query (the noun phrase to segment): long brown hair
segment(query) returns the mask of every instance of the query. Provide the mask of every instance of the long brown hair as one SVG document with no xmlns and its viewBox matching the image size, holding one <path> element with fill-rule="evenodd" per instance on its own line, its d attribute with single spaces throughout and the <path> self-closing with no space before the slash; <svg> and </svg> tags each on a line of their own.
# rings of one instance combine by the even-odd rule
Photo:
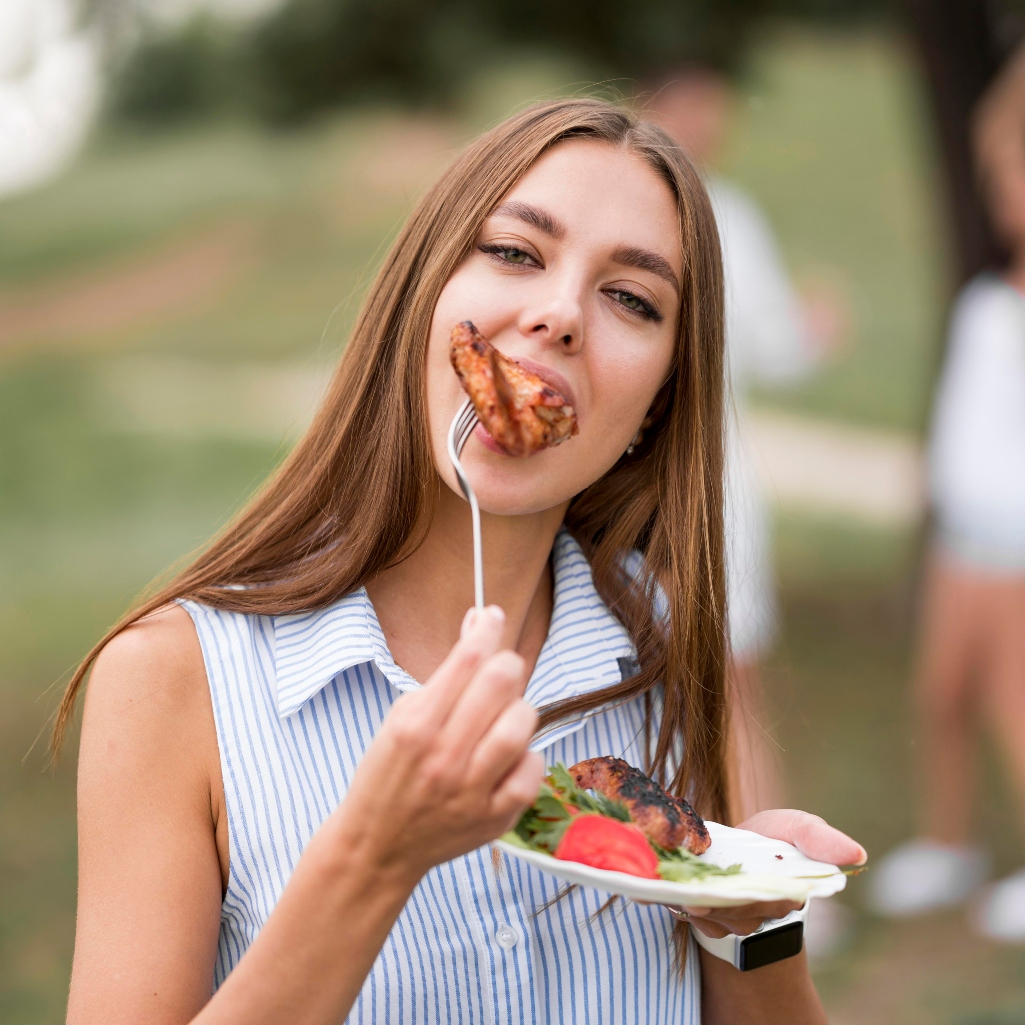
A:
<svg viewBox="0 0 1025 1025">
<path fill-rule="evenodd" d="M 431 319 L 441 290 L 470 249 L 486 217 L 539 157 L 562 140 L 582 137 L 639 153 L 671 188 L 677 200 L 683 261 L 682 298 L 675 362 L 653 410 L 655 421 L 638 447 L 571 502 L 565 523 L 590 560 L 597 590 L 637 643 L 639 672 L 620 684 L 541 709 L 541 725 L 644 695 L 654 744 L 646 768 L 709 815 L 724 818 L 725 651 L 722 489 L 723 433 L 723 287 L 718 235 L 707 195 L 693 167 L 664 132 L 619 107 L 586 98 L 533 106 L 498 125 L 469 146 L 422 199 L 388 254 L 365 301 L 322 406 L 302 440 L 249 506 L 173 581 L 125 615 L 87 655 L 66 690 L 56 716 L 52 749 L 61 747 L 84 678 L 100 650 L 125 627 L 181 597 L 245 614 L 278 615 L 325 608 L 406 556 L 423 540 L 439 488 L 427 430 L 424 364 Z M 633 550 L 643 553 L 646 572 L 625 574 L 624 562 Z"/>
</svg>

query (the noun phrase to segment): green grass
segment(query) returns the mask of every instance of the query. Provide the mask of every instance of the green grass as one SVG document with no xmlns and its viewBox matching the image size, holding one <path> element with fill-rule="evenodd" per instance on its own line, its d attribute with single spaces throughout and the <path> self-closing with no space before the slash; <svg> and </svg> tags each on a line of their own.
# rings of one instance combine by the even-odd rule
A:
<svg viewBox="0 0 1025 1025">
<path fill-rule="evenodd" d="M 740 126 L 722 169 L 758 197 L 776 227 L 789 262 L 797 277 L 818 271 L 846 286 L 852 300 L 856 331 L 853 347 L 834 366 L 787 398 L 790 406 L 820 415 L 907 429 L 920 427 L 944 310 L 944 239 L 927 128 L 929 114 L 898 42 L 885 36 L 813 35 L 791 32 L 763 50 L 754 67 L 740 112 Z"/>
<path fill-rule="evenodd" d="M 413 144 L 410 174 L 382 183 L 378 156 L 391 135 L 416 127 L 393 112 L 351 111 L 289 135 L 266 135 L 245 124 L 206 126 L 163 135 L 99 136 L 68 174 L 36 192 L 0 203 L 0 294 L 9 296 L 25 286 L 59 295 L 62 281 L 109 270 L 225 223 L 242 223 L 250 233 L 250 256 L 239 277 L 203 307 L 174 310 L 106 336 L 41 337 L 35 346 L 0 358 L 0 888 L 0 1020 L 11 1025 L 62 1021 L 74 933 L 74 741 L 63 766 L 50 774 L 39 746 L 22 762 L 54 704 L 54 685 L 146 584 L 223 524 L 283 453 L 276 444 L 133 433 L 113 428 L 96 401 L 95 373 L 119 353 L 140 351 L 217 362 L 331 361 L 338 352 L 373 264 L 435 165 Z M 841 363 L 795 392 L 762 400 L 858 422 L 914 429 L 920 422 L 942 303 L 942 262 L 932 205 L 932 178 L 912 74 L 896 42 L 878 33 L 845 37 L 784 33 L 766 40 L 745 90 L 745 109 L 723 167 L 762 201 L 777 225 L 789 262 L 800 275 L 824 266 L 850 287 L 857 315 L 856 342 Z M 917 554 L 914 536 L 792 518 L 781 523 L 778 542 L 784 616 L 781 640 L 767 671 L 795 801 L 847 827 L 876 854 L 907 834 L 911 820 L 909 717 L 904 696 L 909 662 L 912 583 Z M 936 970 L 925 956 L 932 930 L 894 930 L 862 918 L 850 958 L 819 973 L 826 996 L 844 1022 L 956 1023 L 1021 1004 L 1022 960 L 1012 953 L 982 962 L 978 947 L 965 947 L 964 968 Z M 520 101 L 552 93 L 578 72 L 539 62 L 493 75 L 465 103 L 463 121 L 437 128 L 441 152 Z M 1021 862 L 1018 834 L 1006 828 L 1010 799 L 993 787 L 982 804 L 981 826 L 1005 868 Z M 869 989 L 884 1002 L 869 1013 L 856 1000 Z M 931 985 L 948 995 L 939 1008 L 918 991 Z M 895 959 L 906 968 L 895 982 L 882 969 Z M 853 881 L 848 901 L 858 908 L 860 880 Z M 949 922 L 937 928 L 955 938 L 964 931 Z"/>
</svg>

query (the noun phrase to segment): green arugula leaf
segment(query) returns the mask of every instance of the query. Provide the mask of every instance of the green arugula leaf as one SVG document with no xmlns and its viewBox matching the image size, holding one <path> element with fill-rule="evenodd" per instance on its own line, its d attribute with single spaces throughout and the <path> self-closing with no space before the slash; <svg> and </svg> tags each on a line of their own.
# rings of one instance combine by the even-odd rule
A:
<svg viewBox="0 0 1025 1025">
<path fill-rule="evenodd" d="M 575 792 L 577 789 L 575 781 L 565 766 L 561 763 L 557 763 L 552 769 L 549 777 L 556 788 L 567 793 Z"/>
<path fill-rule="evenodd" d="M 710 877 L 718 877 L 735 875 L 741 873 L 742 867 L 739 863 L 723 868 L 710 862 L 704 861 L 697 856 L 682 848 L 671 851 L 655 846 L 659 856 L 658 872 L 664 880 L 675 882 L 685 882 L 700 881 Z"/>
<path fill-rule="evenodd" d="M 532 806 L 538 818 L 558 820 L 569 818 L 569 814 L 564 804 L 553 795 L 542 793 Z"/>
<path fill-rule="evenodd" d="M 601 794 L 592 794 L 578 790 L 576 804 L 582 810 L 591 811 L 624 822 L 632 821 L 628 810 L 626 806 Z"/>
</svg>

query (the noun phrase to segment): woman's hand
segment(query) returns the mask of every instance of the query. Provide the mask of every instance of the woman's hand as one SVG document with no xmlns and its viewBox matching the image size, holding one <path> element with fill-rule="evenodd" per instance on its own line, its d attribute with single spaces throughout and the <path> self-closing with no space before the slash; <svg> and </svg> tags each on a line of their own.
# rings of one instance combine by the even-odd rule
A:
<svg viewBox="0 0 1025 1025">
<path fill-rule="evenodd" d="M 538 723 L 535 710 L 522 699 L 527 676 L 523 659 L 510 650 L 498 651 L 505 619 L 501 609 L 492 605 L 479 614 L 472 609 L 465 618 L 460 639 L 423 688 L 398 698 L 358 769 L 349 792 L 336 814 L 346 842 L 361 846 L 368 863 L 412 886 L 428 869 L 483 845 L 508 830 L 537 795 L 543 772 L 543 758 L 526 750 Z"/>
<path fill-rule="evenodd" d="M 859 844 L 815 815 L 795 810 L 773 810 L 756 813 L 737 827 L 792 844 L 805 855 L 814 860 L 840 865 L 862 865 L 867 859 L 867 854 Z M 720 938 L 729 934 L 746 935 L 758 929 L 764 921 L 780 918 L 803 905 L 790 901 L 758 902 L 736 907 L 714 909 L 693 907 L 683 909 L 692 925 L 711 938 Z"/>
</svg>

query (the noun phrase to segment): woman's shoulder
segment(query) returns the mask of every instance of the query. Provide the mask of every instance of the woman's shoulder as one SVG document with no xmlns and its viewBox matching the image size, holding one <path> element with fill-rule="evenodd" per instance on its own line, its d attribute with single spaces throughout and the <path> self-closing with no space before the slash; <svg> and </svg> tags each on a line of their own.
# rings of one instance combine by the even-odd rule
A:
<svg viewBox="0 0 1025 1025">
<path fill-rule="evenodd" d="M 98 747 L 108 753 L 115 751 L 138 769 L 157 770 L 161 776 L 184 757 L 194 765 L 198 755 L 205 762 L 212 741 L 216 759 L 216 739 L 212 729 L 212 710 L 203 657 L 198 638 L 189 614 L 178 605 L 170 605 L 140 619 L 115 635 L 100 652 L 90 675 L 83 714 L 82 757 L 86 760 Z"/>
<path fill-rule="evenodd" d="M 117 633 L 101 650 L 91 675 L 90 690 L 94 687 L 98 676 L 103 681 L 120 678 L 125 672 L 156 683 L 188 688 L 198 673 L 203 673 L 203 661 L 197 635 L 189 613 L 178 604 L 171 604 L 146 615 Z"/>
</svg>

